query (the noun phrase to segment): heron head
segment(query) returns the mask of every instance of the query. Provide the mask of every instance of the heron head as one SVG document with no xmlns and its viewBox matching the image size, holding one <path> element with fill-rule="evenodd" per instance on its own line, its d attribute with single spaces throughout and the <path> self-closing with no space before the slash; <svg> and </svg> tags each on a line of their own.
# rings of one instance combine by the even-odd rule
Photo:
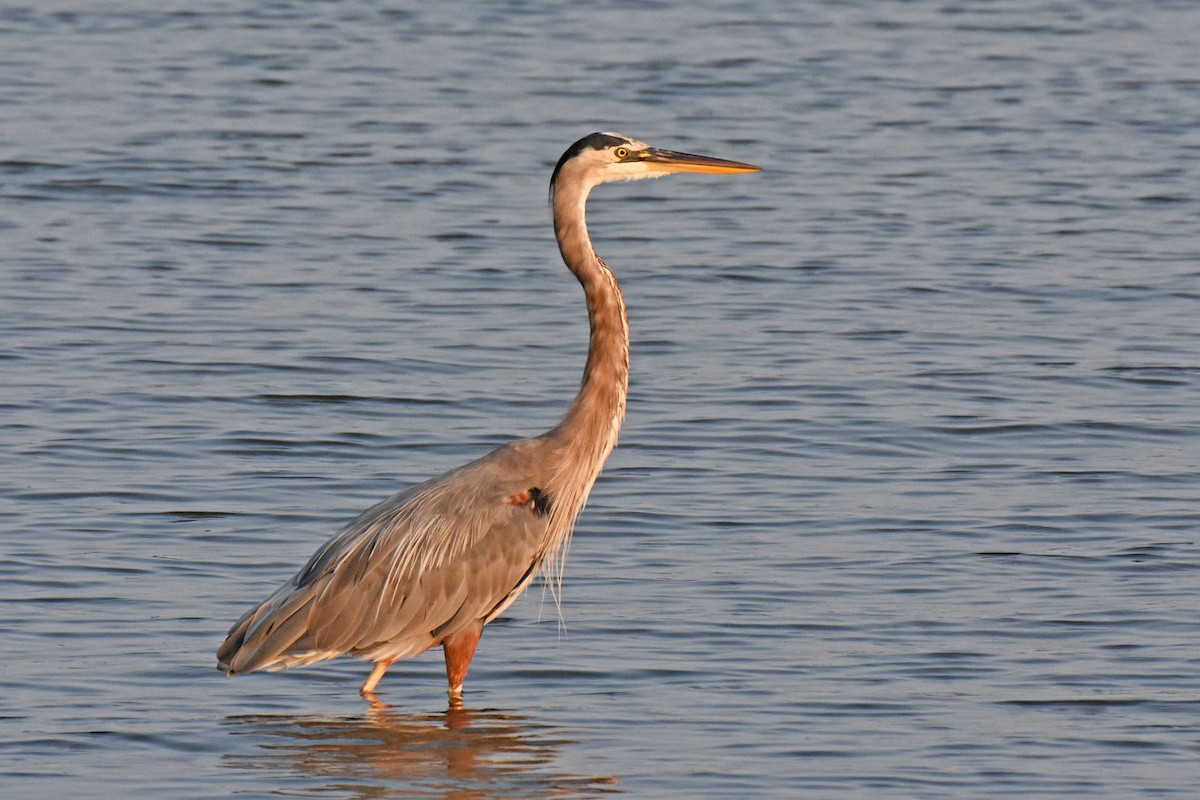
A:
<svg viewBox="0 0 1200 800">
<path fill-rule="evenodd" d="M 727 174 L 761 171 L 759 167 L 744 163 L 654 148 L 643 142 L 619 134 L 597 132 L 584 137 L 567 149 L 556 166 L 551 181 L 552 192 L 560 181 L 572 181 L 587 190 L 596 185 L 610 181 L 652 178 L 680 172 L 693 172 Z"/>
</svg>

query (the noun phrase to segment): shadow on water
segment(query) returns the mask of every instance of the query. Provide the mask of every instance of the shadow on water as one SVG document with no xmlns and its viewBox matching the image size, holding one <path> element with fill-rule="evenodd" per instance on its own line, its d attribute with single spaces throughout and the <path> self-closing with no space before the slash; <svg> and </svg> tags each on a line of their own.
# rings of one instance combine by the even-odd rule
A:
<svg viewBox="0 0 1200 800">
<path fill-rule="evenodd" d="M 254 752 L 226 755 L 227 765 L 242 771 L 261 771 L 265 780 L 305 793 L 300 784 L 323 797 L 376 798 L 380 797 L 488 799 L 538 797 L 570 798 L 622 792 L 617 778 L 576 775 L 564 772 L 556 766 L 562 748 L 575 744 L 550 727 L 505 711 L 450 708 L 442 713 L 407 713 L 376 704 L 359 716 L 325 716 L 282 714 L 231 715 L 224 721 L 234 735 L 255 738 Z"/>
</svg>

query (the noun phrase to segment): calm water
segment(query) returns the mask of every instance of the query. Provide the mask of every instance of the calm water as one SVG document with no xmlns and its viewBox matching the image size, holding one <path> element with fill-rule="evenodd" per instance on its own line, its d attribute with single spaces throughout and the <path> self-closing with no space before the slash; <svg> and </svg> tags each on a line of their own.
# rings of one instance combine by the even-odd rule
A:
<svg viewBox="0 0 1200 800">
<path fill-rule="evenodd" d="M 54 1 L 0 10 L 0 686 L 0 794 L 6 797 L 656 797 L 729 798 L 1193 797 L 1200 778 L 1200 96 L 1200 9 L 1194 3 L 854 2 L 426 4 L 419 12 L 361 0 L 334 3 L 153 1 L 109 11 Z M 381 688 L 390 709 L 370 711 L 355 693 L 367 669 L 354 660 L 224 681 L 212 655 L 231 621 L 281 581 L 350 515 L 394 490 L 553 423 L 578 385 L 586 333 L 579 290 L 557 261 L 544 200 L 550 167 L 568 143 L 598 128 L 766 166 L 760 175 L 603 187 L 591 204 L 592 233 L 626 285 L 635 345 L 628 425 L 576 533 L 561 612 L 535 588 L 484 636 L 462 712 L 447 713 L 438 653 L 392 669 Z"/>
</svg>

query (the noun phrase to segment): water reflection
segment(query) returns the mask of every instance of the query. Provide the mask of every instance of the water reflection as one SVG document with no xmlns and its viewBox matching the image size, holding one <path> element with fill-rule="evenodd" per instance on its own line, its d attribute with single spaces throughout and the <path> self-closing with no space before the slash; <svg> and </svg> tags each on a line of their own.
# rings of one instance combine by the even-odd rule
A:
<svg viewBox="0 0 1200 800">
<path fill-rule="evenodd" d="M 452 708 L 441 714 L 408 714 L 383 705 L 373 705 L 360 716 L 341 717 L 279 714 L 230 716 L 225 719 L 234 734 L 256 738 L 255 752 L 227 755 L 228 762 L 237 768 L 262 771 L 295 789 L 295 783 L 311 784 L 324 797 L 374 798 L 385 797 L 473 798 L 555 797 L 566 798 L 620 792 L 617 778 L 574 775 L 555 769 L 561 749 L 574 744 L 549 727 L 505 711 Z"/>
</svg>

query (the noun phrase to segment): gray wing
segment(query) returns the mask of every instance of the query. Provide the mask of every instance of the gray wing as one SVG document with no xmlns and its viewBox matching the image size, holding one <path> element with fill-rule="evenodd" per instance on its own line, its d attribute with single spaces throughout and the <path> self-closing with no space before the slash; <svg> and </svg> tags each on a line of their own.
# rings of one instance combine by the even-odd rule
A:
<svg viewBox="0 0 1200 800">
<path fill-rule="evenodd" d="M 534 469 L 536 440 L 506 446 L 477 461 L 397 495 L 367 510 L 317 551 L 303 569 L 234 625 L 217 655 L 220 667 L 230 675 L 305 664 L 349 652 L 373 659 L 414 656 L 470 624 L 490 621 L 532 580 L 544 554 L 548 527 L 548 498 L 542 495 Z"/>
</svg>

